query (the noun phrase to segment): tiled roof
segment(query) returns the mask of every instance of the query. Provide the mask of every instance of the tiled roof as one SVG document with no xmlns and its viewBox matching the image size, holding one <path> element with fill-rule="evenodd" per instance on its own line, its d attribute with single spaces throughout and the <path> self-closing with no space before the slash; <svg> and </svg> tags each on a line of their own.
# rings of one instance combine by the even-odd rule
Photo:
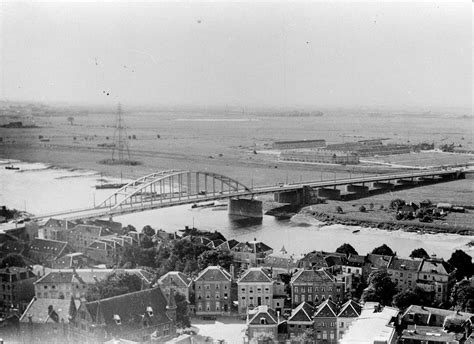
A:
<svg viewBox="0 0 474 344">
<path fill-rule="evenodd" d="M 266 283 L 272 283 L 273 281 L 269 275 L 271 275 L 271 272 L 261 267 L 256 267 L 258 268 L 250 268 L 245 271 L 239 280 L 238 283 L 247 283 L 251 282 Z"/>
<path fill-rule="evenodd" d="M 441 274 L 447 275 L 454 271 L 454 267 L 449 263 L 441 259 L 424 259 L 421 266 L 419 271 L 422 272 Z"/>
<path fill-rule="evenodd" d="M 208 266 L 208 267 L 200 272 L 198 276 L 195 280 L 196 282 L 201 281 L 221 281 L 230 282 L 232 279 L 230 274 L 223 268 L 219 266 Z"/>
<path fill-rule="evenodd" d="M 219 249 L 231 250 L 233 248 L 240 243 L 236 240 L 233 239 L 226 241 L 217 247 Z"/>
<path fill-rule="evenodd" d="M 98 281 L 105 280 L 111 273 L 124 273 L 136 275 L 149 284 L 153 278 L 151 274 L 144 270 L 140 269 L 54 269 L 34 283 L 66 283 L 77 282 L 85 284 L 93 284 Z"/>
<path fill-rule="evenodd" d="M 79 233 L 84 233 L 99 237 L 100 236 L 102 236 L 114 234 L 108 230 L 99 226 L 82 224 L 79 224 L 73 228 L 71 232 L 72 234 Z"/>
<path fill-rule="evenodd" d="M 272 309 L 265 305 L 261 305 L 263 306 L 259 306 L 252 310 L 249 310 L 249 320 L 247 324 L 250 325 L 260 325 L 262 319 L 265 319 L 266 325 L 278 325 L 278 318 L 276 312 Z"/>
<path fill-rule="evenodd" d="M 99 312 L 100 316 L 99 321 L 102 320 L 104 321 L 108 331 L 114 331 L 118 326 L 122 326 L 122 328 L 135 327 L 142 324 L 144 317 L 147 312 L 147 307 L 152 307 L 153 316 L 147 318 L 149 324 L 156 325 L 170 322 L 171 320 L 166 313 L 167 301 L 160 288 L 152 288 L 109 298 L 91 302 L 87 302 L 81 305 L 81 307 L 86 307 L 93 320 L 97 321 L 96 317 Z M 121 324 L 117 324 L 113 317 L 119 315 Z"/>
<path fill-rule="evenodd" d="M 35 282 L 34 284 L 49 283 L 72 283 L 72 282 L 74 278 L 74 273 L 71 271 L 66 272 L 60 271 L 52 271 L 47 274 Z"/>
<path fill-rule="evenodd" d="M 324 270 L 322 269 L 318 270 L 306 269 L 299 269 L 293 276 L 290 283 L 313 282 L 334 282 L 334 280 L 332 276 Z"/>
<path fill-rule="evenodd" d="M 392 258 L 392 256 L 383 255 L 371 254 L 367 254 L 365 262 L 367 263 L 373 268 L 380 269 L 387 268 Z"/>
<path fill-rule="evenodd" d="M 474 314 L 465 312 L 458 312 L 450 310 L 441 309 L 437 308 L 420 306 L 416 305 L 411 305 L 405 312 L 403 315 L 404 320 L 408 319 L 408 315 L 413 315 L 413 323 L 420 325 L 434 325 L 436 324 L 441 325 L 448 316 L 455 316 L 466 320 L 474 316 Z"/>
<path fill-rule="evenodd" d="M 422 263 L 422 260 L 409 259 L 405 259 L 394 257 L 393 257 L 388 267 L 388 269 L 398 270 L 417 271 L 418 271 Z"/>
<path fill-rule="evenodd" d="M 291 316 L 289 317 L 288 322 L 312 322 L 313 320 L 313 316 L 315 309 L 315 308 L 308 303 L 307 302 L 303 302 L 297 306 L 292 312 Z"/>
<path fill-rule="evenodd" d="M 69 323 L 69 309 L 71 305 L 71 299 L 66 299 L 35 298 L 34 297 L 23 314 L 20 319 L 20 322 L 28 323 L 30 318 L 33 323 L 37 323 L 41 324 L 48 323 L 60 323 L 63 319 L 65 323 Z M 49 311 L 51 305 L 54 313 Z"/>
<path fill-rule="evenodd" d="M 35 238 L 31 243 L 29 249 L 35 251 L 46 252 L 54 254 L 60 254 L 68 244 L 67 242 L 52 240 Z"/>
<path fill-rule="evenodd" d="M 409 326 L 407 329 L 403 330 L 401 338 L 402 341 L 415 342 L 419 343 L 420 342 L 433 343 L 431 342 L 442 343 L 457 343 L 459 338 L 459 334 L 453 332 L 449 333 L 445 331 L 440 327 L 430 326 L 416 326 L 416 329 Z"/>
<path fill-rule="evenodd" d="M 343 304 L 340 311 L 339 312 L 338 317 L 347 318 L 351 318 L 358 317 L 360 314 L 362 309 L 361 305 L 356 302 L 352 300 L 348 300 L 347 302 Z"/>
<path fill-rule="evenodd" d="M 190 286 L 192 282 L 191 278 L 184 274 L 184 273 L 177 271 L 170 271 L 161 277 L 158 281 L 159 284 L 170 285 L 172 283 L 178 287 L 190 287 Z"/>
<path fill-rule="evenodd" d="M 347 257 L 346 264 L 350 266 L 360 266 L 364 265 L 366 257 L 367 256 L 358 255 L 354 255 L 352 254 Z"/>
<path fill-rule="evenodd" d="M 332 300 L 328 299 L 327 299 L 317 307 L 316 311 L 314 315 L 316 317 L 337 317 L 337 306 Z"/>
</svg>

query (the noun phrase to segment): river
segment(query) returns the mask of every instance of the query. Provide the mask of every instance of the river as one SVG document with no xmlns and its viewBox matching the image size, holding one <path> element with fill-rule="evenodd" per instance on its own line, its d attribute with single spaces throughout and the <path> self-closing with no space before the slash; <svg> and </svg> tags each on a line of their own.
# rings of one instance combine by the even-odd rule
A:
<svg viewBox="0 0 474 344">
<path fill-rule="evenodd" d="M 423 247 L 430 253 L 448 259 L 455 249 L 462 249 L 473 256 L 474 251 L 466 246 L 474 237 L 449 234 L 421 234 L 396 231 L 390 232 L 376 229 L 337 225 L 326 226 L 313 218 L 297 215 L 290 219 L 281 220 L 265 215 L 261 222 L 249 221 L 234 221 L 229 218 L 224 208 L 193 208 L 189 205 L 161 209 L 121 216 L 113 218 L 125 225 L 130 224 L 139 229 L 148 224 L 154 228 L 174 232 L 187 226 L 193 226 L 202 230 L 220 231 L 227 239 L 234 238 L 240 241 L 246 241 L 256 239 L 266 243 L 278 251 L 284 246 L 288 252 L 298 255 L 314 250 L 333 251 L 343 243 L 350 243 L 360 254 L 364 254 L 385 243 L 401 256 L 408 256 L 414 248 Z M 88 207 L 105 199 L 113 191 L 109 190 L 97 190 L 93 187 L 99 183 L 100 175 L 94 171 L 59 169 L 40 163 L 14 162 L 14 165 L 20 167 L 19 171 L 5 169 L 6 161 L 0 161 L 0 205 L 27 211 L 34 214 L 43 214 L 57 211 Z M 108 181 L 118 181 L 108 177 Z M 353 230 L 361 230 L 354 234 Z"/>
</svg>

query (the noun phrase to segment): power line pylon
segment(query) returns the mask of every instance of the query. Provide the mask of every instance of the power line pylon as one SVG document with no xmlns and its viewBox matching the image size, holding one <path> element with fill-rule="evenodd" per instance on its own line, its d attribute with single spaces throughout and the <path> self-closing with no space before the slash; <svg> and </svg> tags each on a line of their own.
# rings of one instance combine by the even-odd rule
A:
<svg viewBox="0 0 474 344">
<path fill-rule="evenodd" d="M 117 124 L 114 133 L 114 145 L 112 155 L 112 161 L 115 161 L 115 158 L 118 154 L 118 162 L 123 162 L 130 161 L 130 153 L 126 128 L 122 118 L 122 110 L 120 102 L 118 105 Z"/>
</svg>

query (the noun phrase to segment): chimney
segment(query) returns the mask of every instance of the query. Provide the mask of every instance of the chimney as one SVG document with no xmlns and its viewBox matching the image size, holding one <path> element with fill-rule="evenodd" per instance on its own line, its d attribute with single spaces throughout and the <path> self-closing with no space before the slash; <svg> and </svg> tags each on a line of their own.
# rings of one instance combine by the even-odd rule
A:
<svg viewBox="0 0 474 344">
<path fill-rule="evenodd" d="M 280 311 L 277 311 L 277 324 L 280 324 Z"/>
</svg>

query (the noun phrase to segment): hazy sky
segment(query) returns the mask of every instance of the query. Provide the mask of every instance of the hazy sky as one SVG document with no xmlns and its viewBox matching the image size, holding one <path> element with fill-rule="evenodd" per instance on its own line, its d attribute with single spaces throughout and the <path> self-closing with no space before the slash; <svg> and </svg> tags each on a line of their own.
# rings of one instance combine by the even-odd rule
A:
<svg viewBox="0 0 474 344">
<path fill-rule="evenodd" d="M 2 99 L 58 101 L 89 103 L 183 104 L 247 106 L 398 106 L 422 106 L 430 109 L 439 106 L 455 106 L 472 107 L 472 4 L 468 1 L 454 2 L 304 2 L 190 3 L 152 2 L 144 3 L 120 2 L 82 3 L 2 2 L 1 6 L 0 56 L 1 94 Z"/>
</svg>

